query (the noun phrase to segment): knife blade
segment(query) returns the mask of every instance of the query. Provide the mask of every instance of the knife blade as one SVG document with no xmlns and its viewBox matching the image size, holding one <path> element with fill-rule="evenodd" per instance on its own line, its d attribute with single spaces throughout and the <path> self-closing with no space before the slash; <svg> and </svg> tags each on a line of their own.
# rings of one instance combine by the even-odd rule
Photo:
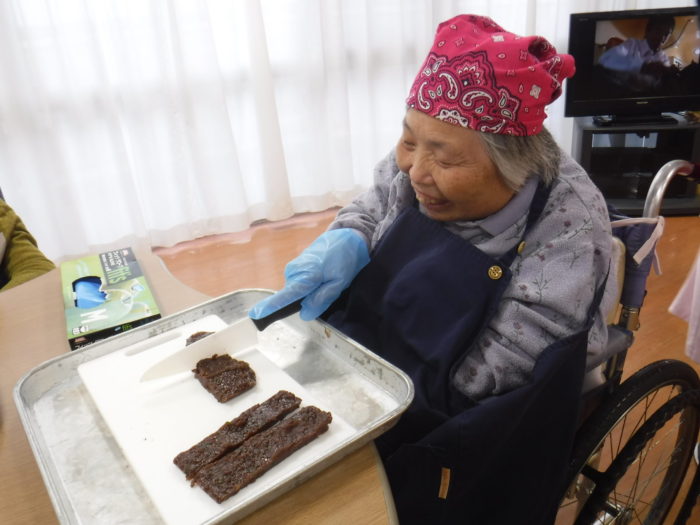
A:
<svg viewBox="0 0 700 525">
<path fill-rule="evenodd" d="M 198 361 L 214 354 L 233 354 L 255 345 L 258 340 L 257 336 L 258 331 L 253 323 L 249 318 L 245 317 L 227 327 L 217 331 L 191 344 L 186 346 L 148 368 L 140 378 L 140 382 L 144 382 L 162 378 L 193 369 Z"/>
</svg>

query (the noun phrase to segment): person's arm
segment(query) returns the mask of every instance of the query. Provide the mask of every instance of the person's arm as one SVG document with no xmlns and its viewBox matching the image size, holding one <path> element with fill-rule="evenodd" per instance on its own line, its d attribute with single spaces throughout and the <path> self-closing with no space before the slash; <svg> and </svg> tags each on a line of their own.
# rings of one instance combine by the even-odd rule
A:
<svg viewBox="0 0 700 525">
<path fill-rule="evenodd" d="M 624 42 L 608 50 L 601 55 L 599 59 L 599 64 L 608 69 L 620 72 L 635 73 L 639 72 L 644 62 L 638 48 L 638 42 L 634 39 L 629 39 Z"/>
<path fill-rule="evenodd" d="M 30 280 L 55 268 L 54 264 L 40 251 L 35 240 L 16 213 L 5 202 L 0 202 L 0 233 L 4 239 L 5 246 L 0 269 L 3 284 L 2 289 L 8 289 Z"/>
<path fill-rule="evenodd" d="M 285 285 L 283 289 L 254 305 L 249 312 L 251 319 L 261 319 L 301 299 L 300 317 L 305 320 L 312 320 L 322 314 L 350 284 L 357 274 L 370 261 L 369 253 L 377 226 L 386 214 L 388 199 L 391 193 L 391 179 L 398 173 L 393 157 L 391 153 L 375 168 L 375 186 L 354 200 L 352 204 L 342 209 L 327 231 L 322 234 L 297 257 L 285 266 Z"/>
<path fill-rule="evenodd" d="M 549 204 L 544 213 L 550 212 L 528 235 L 522 259 L 516 260 L 517 270 L 503 297 L 495 316 L 458 368 L 454 384 L 471 399 L 476 400 L 506 392 L 526 383 L 540 354 L 551 343 L 581 330 L 586 323 L 588 310 L 598 286 L 608 271 L 612 247 L 612 241 L 602 196 L 592 194 L 580 199 L 568 190 L 568 199 L 562 194 L 557 195 L 559 202 Z M 597 331 L 606 328 L 598 323 L 589 336 L 589 340 L 606 336 Z M 615 276 L 610 276 L 608 283 L 614 287 Z"/>
</svg>

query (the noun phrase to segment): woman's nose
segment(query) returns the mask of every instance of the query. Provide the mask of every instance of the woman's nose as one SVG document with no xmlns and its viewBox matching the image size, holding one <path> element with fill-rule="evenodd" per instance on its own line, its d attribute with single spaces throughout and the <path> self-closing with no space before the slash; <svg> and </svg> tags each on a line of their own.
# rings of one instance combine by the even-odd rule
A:
<svg viewBox="0 0 700 525">
<path fill-rule="evenodd" d="M 415 183 L 426 184 L 431 177 L 430 171 L 430 167 L 425 154 L 415 150 L 411 155 L 408 174 L 411 180 Z"/>
</svg>

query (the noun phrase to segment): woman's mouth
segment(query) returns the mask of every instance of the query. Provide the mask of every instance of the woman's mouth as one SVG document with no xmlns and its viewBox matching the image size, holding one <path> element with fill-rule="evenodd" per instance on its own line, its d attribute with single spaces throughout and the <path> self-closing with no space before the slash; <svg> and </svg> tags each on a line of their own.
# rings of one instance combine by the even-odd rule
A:
<svg viewBox="0 0 700 525">
<path fill-rule="evenodd" d="M 432 197 L 423 193 L 419 191 L 414 189 L 416 196 L 417 200 L 423 205 L 430 208 L 434 207 L 438 207 L 446 205 L 448 201 L 444 199 L 440 199 Z"/>
</svg>

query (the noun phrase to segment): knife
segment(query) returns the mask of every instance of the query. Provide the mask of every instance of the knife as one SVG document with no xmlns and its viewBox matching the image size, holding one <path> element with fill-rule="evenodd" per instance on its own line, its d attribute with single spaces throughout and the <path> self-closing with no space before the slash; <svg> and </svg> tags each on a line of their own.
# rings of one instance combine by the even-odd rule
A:
<svg viewBox="0 0 700 525">
<path fill-rule="evenodd" d="M 303 298 L 295 301 L 275 311 L 264 317 L 257 319 L 252 319 L 252 321 L 259 331 L 262 331 L 275 321 L 285 318 L 300 311 Z"/>
<path fill-rule="evenodd" d="M 169 376 L 174 374 L 193 369 L 198 361 L 215 353 L 221 354 L 234 353 L 249 347 L 254 346 L 257 342 L 257 330 L 262 331 L 275 321 L 285 318 L 300 311 L 303 298 L 298 300 L 259 319 L 244 318 L 223 329 L 213 333 L 187 346 L 152 366 L 141 376 L 140 383 Z"/>
<path fill-rule="evenodd" d="M 194 369 L 198 361 L 216 354 L 233 354 L 254 346 L 258 340 L 257 336 L 258 331 L 250 318 L 246 317 L 193 343 L 186 346 L 153 365 L 141 376 L 140 382 L 144 382 L 162 378 Z"/>
</svg>

